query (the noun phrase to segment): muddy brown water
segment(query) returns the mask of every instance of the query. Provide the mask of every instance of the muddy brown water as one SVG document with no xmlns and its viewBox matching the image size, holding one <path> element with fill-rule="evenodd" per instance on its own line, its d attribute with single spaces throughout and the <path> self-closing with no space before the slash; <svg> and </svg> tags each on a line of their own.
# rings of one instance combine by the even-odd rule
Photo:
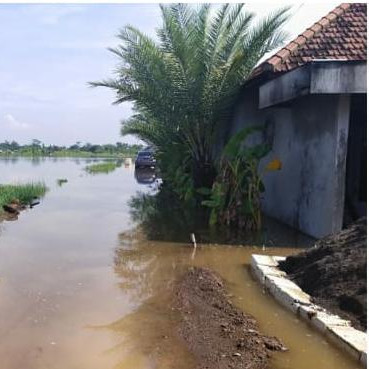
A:
<svg viewBox="0 0 369 369">
<path fill-rule="evenodd" d="M 289 348 L 289 352 L 273 354 L 269 369 L 354 369 L 360 366 L 338 350 L 323 337 L 280 306 L 257 285 L 249 271 L 250 255 L 256 253 L 287 255 L 298 250 L 294 248 L 268 248 L 264 250 L 258 247 L 244 246 L 200 245 L 192 258 L 192 250 L 187 244 L 148 241 L 131 220 L 127 200 L 138 191 L 150 191 L 150 185 L 136 183 L 132 167 L 121 167 L 111 174 L 87 175 L 83 170 L 86 159 L 4 160 L 0 161 L 0 183 L 44 180 L 50 190 L 39 206 L 22 213 L 17 221 L 0 223 L 0 369 L 102 369 L 192 368 L 193 359 L 172 331 L 178 318 L 168 305 L 168 290 L 173 280 L 188 265 L 207 266 L 218 272 L 226 281 L 235 304 L 256 317 L 263 332 L 270 335 L 277 335 Z M 58 187 L 57 178 L 68 178 L 68 183 Z"/>
</svg>

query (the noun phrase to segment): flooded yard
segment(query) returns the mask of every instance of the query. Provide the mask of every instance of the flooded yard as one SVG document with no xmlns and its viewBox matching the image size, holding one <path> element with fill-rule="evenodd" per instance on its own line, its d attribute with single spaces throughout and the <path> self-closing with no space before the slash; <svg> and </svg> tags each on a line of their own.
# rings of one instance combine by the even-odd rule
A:
<svg viewBox="0 0 369 369">
<path fill-rule="evenodd" d="M 253 279 L 248 268 L 252 252 L 285 255 L 298 251 L 294 248 L 242 246 L 216 245 L 200 245 L 193 258 L 190 244 L 153 241 L 147 239 L 130 217 L 129 199 L 139 191 L 150 191 L 151 179 L 136 180 L 133 167 L 121 166 L 110 174 L 90 175 L 83 170 L 89 159 L 47 159 L 33 160 L 21 159 L 7 160 L 0 160 L 0 183 L 43 180 L 50 189 L 40 205 L 21 213 L 18 220 L 0 223 L 0 362 L 3 369 L 102 369 L 134 369 L 169 368 L 188 369 L 193 367 L 193 359 L 175 333 L 175 326 L 178 318 L 168 304 L 171 283 L 188 265 L 205 266 L 213 269 L 225 279 L 234 303 L 257 319 L 261 331 L 266 334 L 278 336 L 288 348 L 289 352 L 273 354 L 269 369 L 354 369 L 360 366 L 327 342 L 325 338 L 277 304 Z M 60 186 L 56 181 L 64 177 L 69 181 Z"/>
</svg>

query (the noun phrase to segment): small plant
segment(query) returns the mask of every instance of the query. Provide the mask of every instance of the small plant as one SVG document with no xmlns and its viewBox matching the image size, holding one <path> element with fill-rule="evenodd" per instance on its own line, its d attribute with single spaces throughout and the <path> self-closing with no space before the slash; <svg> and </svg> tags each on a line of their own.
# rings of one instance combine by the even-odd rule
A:
<svg viewBox="0 0 369 369">
<path fill-rule="evenodd" d="M 0 211 L 2 211 L 4 205 L 7 205 L 11 203 L 16 203 L 20 205 L 27 205 L 31 204 L 34 199 L 44 196 L 47 190 L 47 188 L 44 183 L 40 182 L 36 183 L 21 184 L 9 185 L 0 185 Z"/>
<path fill-rule="evenodd" d="M 102 163 L 98 163 L 89 165 L 85 167 L 85 169 L 88 173 L 93 174 L 104 173 L 106 174 L 111 172 L 121 165 L 119 162 L 106 162 Z"/>
</svg>

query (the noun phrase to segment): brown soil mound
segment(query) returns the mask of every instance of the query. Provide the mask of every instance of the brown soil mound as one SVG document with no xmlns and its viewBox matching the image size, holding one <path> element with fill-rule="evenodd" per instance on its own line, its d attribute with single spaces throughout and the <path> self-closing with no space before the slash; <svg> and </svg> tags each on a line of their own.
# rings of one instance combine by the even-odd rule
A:
<svg viewBox="0 0 369 369">
<path fill-rule="evenodd" d="M 339 315 L 343 318 L 350 320 L 355 328 L 366 331 L 366 279 L 367 275 L 366 232 L 366 218 L 362 218 L 347 229 L 318 241 L 316 246 L 301 253 L 290 257 L 280 264 L 281 269 L 288 273 L 289 277 L 314 298 L 314 302 Z"/>
<path fill-rule="evenodd" d="M 175 294 L 175 307 L 180 311 L 182 318 L 180 328 L 180 335 L 196 358 L 198 363 L 196 369 L 221 369 L 230 368 L 239 369 L 243 368 L 254 369 L 266 368 L 270 351 L 285 350 L 284 346 L 277 338 L 264 336 L 258 331 L 255 319 L 245 314 L 231 304 L 228 300 L 225 288 L 221 279 L 210 270 L 202 268 L 191 268 L 176 285 Z"/>
</svg>

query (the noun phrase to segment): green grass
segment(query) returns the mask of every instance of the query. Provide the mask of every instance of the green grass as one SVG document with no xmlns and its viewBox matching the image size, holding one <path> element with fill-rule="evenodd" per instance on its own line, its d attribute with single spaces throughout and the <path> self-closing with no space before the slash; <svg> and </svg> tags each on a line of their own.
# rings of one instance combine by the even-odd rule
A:
<svg viewBox="0 0 369 369">
<path fill-rule="evenodd" d="M 89 173 L 93 174 L 102 173 L 108 173 L 114 171 L 118 166 L 119 168 L 120 164 L 116 162 L 105 162 L 101 163 L 98 163 L 89 165 L 85 167 L 85 170 Z"/>
<path fill-rule="evenodd" d="M 38 198 L 44 196 L 47 190 L 47 188 L 44 183 L 38 182 L 36 183 L 19 184 L 11 185 L 0 185 L 0 211 L 2 211 L 2 206 L 10 203 L 15 200 L 19 200 L 20 204 L 26 205 L 30 204 L 34 198 Z"/>
</svg>

